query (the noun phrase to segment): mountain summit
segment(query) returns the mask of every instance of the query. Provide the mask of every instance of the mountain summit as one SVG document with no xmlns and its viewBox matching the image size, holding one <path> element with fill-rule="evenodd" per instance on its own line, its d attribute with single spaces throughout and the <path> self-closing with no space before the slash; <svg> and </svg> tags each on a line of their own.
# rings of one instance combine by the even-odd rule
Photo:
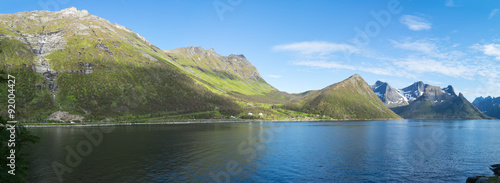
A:
<svg viewBox="0 0 500 183">
<path fill-rule="evenodd" d="M 399 106 L 408 105 L 408 99 L 401 95 L 400 90 L 391 87 L 387 82 L 377 81 L 375 84 L 370 86 L 375 93 L 382 101 L 386 106 L 391 107 L 395 107 Z"/>
<path fill-rule="evenodd" d="M 422 82 L 417 82 L 401 90 L 406 97 L 410 101 L 408 105 L 392 108 L 393 111 L 404 118 L 417 119 L 489 119 L 489 117 L 481 112 L 466 99 L 461 93 L 458 96 L 451 85 L 443 88 L 426 84 Z"/>
<path fill-rule="evenodd" d="M 398 119 L 400 117 L 386 107 L 363 79 L 360 75 L 356 74 L 342 81 L 327 87 L 321 90 L 308 92 L 302 99 L 295 100 L 285 105 L 286 108 L 288 108 L 309 113 L 331 116 L 336 119 Z"/>
</svg>

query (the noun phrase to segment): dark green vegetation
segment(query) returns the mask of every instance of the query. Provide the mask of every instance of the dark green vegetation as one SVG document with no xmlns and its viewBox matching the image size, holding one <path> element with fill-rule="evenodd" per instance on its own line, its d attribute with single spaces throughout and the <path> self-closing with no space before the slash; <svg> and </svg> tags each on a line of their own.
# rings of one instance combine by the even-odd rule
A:
<svg viewBox="0 0 500 183">
<path fill-rule="evenodd" d="M 462 94 L 456 95 L 451 85 L 446 88 L 442 89 L 439 87 L 429 85 L 425 85 L 423 94 L 417 98 L 408 105 L 394 108 L 391 109 L 402 117 L 412 119 L 490 119 L 490 117 L 484 114 L 470 103 Z"/>
<path fill-rule="evenodd" d="M 39 138 L 31 134 L 25 127 L 20 124 L 16 124 L 14 129 L 8 129 L 7 122 L 1 115 L 0 117 L 0 154 L 3 156 L 0 159 L 0 164 L 3 164 L 0 167 L 0 174 L 1 182 L 26 182 L 27 171 L 29 163 L 23 158 L 28 155 L 20 151 L 30 143 L 34 143 L 38 142 Z M 4 72 L 0 70 L 0 85 L 4 88 L 7 84 L 7 80 Z M 6 157 L 14 157 L 15 162 L 11 162 L 11 160 Z M 15 165 L 13 172 L 11 168 L 8 164 Z M 11 171 L 14 175 L 10 174 L 9 171 Z M 15 140 L 12 139 L 14 136 Z"/>
<path fill-rule="evenodd" d="M 336 119 L 388 119 L 401 118 L 386 107 L 382 101 L 375 95 L 368 84 L 360 76 L 356 74 L 345 80 L 327 87 L 321 90 L 308 92 L 302 99 L 295 100 L 285 105 L 285 108 L 310 113 L 330 116 Z"/>
<path fill-rule="evenodd" d="M 11 133 L 7 130 L 6 131 L 6 126 L 0 126 L 0 154 L 3 156 L 0 159 L 1 166 L 0 167 L 0 172 L 1 182 L 10 182 L 14 183 L 21 182 L 28 182 L 24 179 L 27 177 L 27 171 L 29 164 L 24 158 L 29 155 L 21 151 L 27 146 L 32 143 L 37 143 L 39 140 L 39 138 L 33 135 L 24 126 L 17 124 L 15 130 L 15 137 L 16 135 L 15 143 L 15 147 L 9 147 L 7 142 L 10 140 Z M 15 150 L 15 168 L 14 175 L 9 174 L 8 171 L 11 170 L 9 166 L 6 165 L 10 163 L 10 159 L 5 158 L 10 156 L 10 150 Z M 6 121 L 0 116 L 0 124 L 6 125 Z"/>
</svg>

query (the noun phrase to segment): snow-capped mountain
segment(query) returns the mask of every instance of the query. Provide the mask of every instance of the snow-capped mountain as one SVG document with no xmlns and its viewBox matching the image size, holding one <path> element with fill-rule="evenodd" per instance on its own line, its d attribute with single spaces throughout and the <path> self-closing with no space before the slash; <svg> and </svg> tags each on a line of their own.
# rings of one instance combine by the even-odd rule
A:
<svg viewBox="0 0 500 183">
<path fill-rule="evenodd" d="M 399 90 L 394 88 L 390 87 L 388 83 L 378 81 L 370 87 L 384 103 L 400 116 L 407 119 L 485 119 L 490 118 L 470 103 L 462 94 L 457 95 L 451 85 L 443 88 L 426 84 L 421 81 L 416 82 L 409 86 Z"/>
<path fill-rule="evenodd" d="M 399 89 L 399 94 L 400 94 L 406 98 L 409 102 L 413 101 L 419 97 L 423 95 L 426 84 L 425 85 L 422 81 L 418 81 L 411 85 L 400 90 Z"/>
<path fill-rule="evenodd" d="M 374 92 L 382 101 L 386 106 L 390 107 L 394 107 L 408 105 L 408 101 L 404 96 L 400 94 L 400 90 L 395 88 L 392 88 L 387 82 L 377 81 L 375 84 L 370 86 L 371 88 Z"/>
</svg>

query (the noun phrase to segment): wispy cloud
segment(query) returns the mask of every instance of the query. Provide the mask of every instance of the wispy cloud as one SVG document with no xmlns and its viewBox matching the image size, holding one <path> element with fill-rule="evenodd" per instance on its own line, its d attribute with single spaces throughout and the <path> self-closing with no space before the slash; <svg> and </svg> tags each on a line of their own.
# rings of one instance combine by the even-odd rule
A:
<svg viewBox="0 0 500 183">
<path fill-rule="evenodd" d="M 410 30 L 418 31 L 423 30 L 427 30 L 431 29 L 432 25 L 430 22 L 423 18 L 417 16 L 409 15 L 403 15 L 402 17 L 401 15 L 400 22 L 403 24 L 407 25 Z"/>
<path fill-rule="evenodd" d="M 491 11 L 489 15 L 489 19 L 492 19 L 495 15 L 496 17 L 497 12 L 498 14 L 499 9 L 495 9 Z"/>
<path fill-rule="evenodd" d="M 348 65 L 341 64 L 337 62 L 318 61 L 299 61 L 301 62 L 296 62 L 293 64 L 298 65 L 313 67 L 321 68 L 334 69 L 341 69 L 356 70 L 356 67 Z"/>
<path fill-rule="evenodd" d="M 268 75 L 269 77 L 274 78 L 282 78 L 282 76 L 280 75 Z"/>
<path fill-rule="evenodd" d="M 289 44 L 279 45 L 273 47 L 273 50 L 278 51 L 284 51 L 297 52 L 297 53 L 306 55 L 309 54 L 318 54 L 322 55 L 331 54 L 337 52 L 349 52 L 354 53 L 360 51 L 355 46 L 347 44 L 343 44 L 335 43 L 320 41 L 314 41 L 310 42 L 301 42 Z"/>
<path fill-rule="evenodd" d="M 445 5 L 445 6 L 450 7 L 455 7 L 456 6 L 453 0 L 446 0 Z"/>
<path fill-rule="evenodd" d="M 398 42 L 393 40 L 389 40 L 394 44 L 394 47 L 402 49 L 416 51 L 431 55 L 436 55 L 438 49 L 436 44 L 431 42 L 427 40 L 422 40 L 419 40 L 411 42 L 412 41 Z"/>
<path fill-rule="evenodd" d="M 395 65 L 399 67 L 408 71 L 413 72 L 420 74 L 427 73 L 437 73 L 457 78 L 460 77 L 464 78 L 471 79 L 474 74 L 476 69 L 469 65 L 467 66 L 462 63 L 453 62 L 439 61 L 434 59 L 416 58 L 408 58 L 402 61 L 394 62 Z"/>
<path fill-rule="evenodd" d="M 311 67 L 325 69 L 336 69 L 347 70 L 358 71 L 362 71 L 379 75 L 396 76 L 401 76 L 412 77 L 414 76 L 403 71 L 399 71 L 399 72 L 395 69 L 391 67 L 386 67 L 384 68 L 376 67 L 356 66 L 344 64 L 338 62 L 328 61 L 302 61 L 300 62 L 295 62 L 294 65 L 298 65 Z"/>
<path fill-rule="evenodd" d="M 410 41 L 412 40 L 408 40 L 397 42 L 399 41 L 390 40 L 395 48 L 399 48 L 401 49 L 413 51 L 419 53 L 423 57 L 428 57 L 435 58 L 452 60 L 456 60 L 464 55 L 464 53 L 456 50 L 446 51 L 448 49 L 452 49 L 457 47 L 460 45 L 454 44 L 446 46 L 448 48 L 441 48 L 443 47 L 438 45 L 438 41 L 431 39 L 419 39 L 421 40 Z"/>
<path fill-rule="evenodd" d="M 490 56 L 494 56 L 496 60 L 500 60 L 500 45 L 498 44 L 488 44 L 484 45 L 476 44 L 471 47 L 482 52 L 486 55 Z"/>
</svg>

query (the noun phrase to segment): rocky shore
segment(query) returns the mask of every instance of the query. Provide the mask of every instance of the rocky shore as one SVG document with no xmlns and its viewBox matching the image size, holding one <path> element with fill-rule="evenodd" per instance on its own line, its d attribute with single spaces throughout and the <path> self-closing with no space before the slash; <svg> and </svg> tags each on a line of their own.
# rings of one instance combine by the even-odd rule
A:
<svg viewBox="0 0 500 183">
<path fill-rule="evenodd" d="M 495 176 L 484 176 L 468 177 L 466 181 L 466 183 L 500 183 L 500 177 L 499 179 L 500 173 L 500 164 L 494 164 L 496 165 L 491 165 L 490 170 L 492 170 Z"/>
</svg>

